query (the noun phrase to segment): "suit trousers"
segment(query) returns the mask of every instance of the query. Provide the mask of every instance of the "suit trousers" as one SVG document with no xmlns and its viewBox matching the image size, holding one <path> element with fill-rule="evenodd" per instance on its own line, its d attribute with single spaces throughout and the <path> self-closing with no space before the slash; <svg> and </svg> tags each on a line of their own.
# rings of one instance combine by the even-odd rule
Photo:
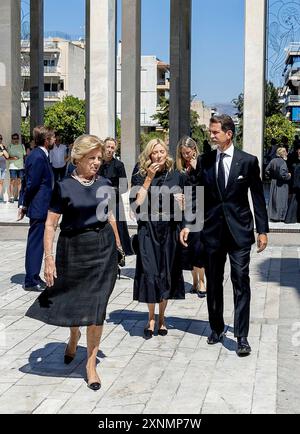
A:
<svg viewBox="0 0 300 434">
<path fill-rule="evenodd" d="M 40 278 L 39 276 L 42 264 L 43 254 L 43 241 L 45 226 L 45 220 L 34 219 L 30 219 L 30 227 L 28 235 L 26 251 L 25 266 L 26 273 L 25 280 L 25 287 L 31 287 L 36 286 L 39 282 Z"/>
<path fill-rule="evenodd" d="M 229 255 L 231 270 L 231 279 L 233 287 L 234 305 L 234 337 L 247 337 L 249 329 L 250 309 L 250 303 L 251 293 L 250 288 L 249 269 L 251 246 L 244 248 L 238 247 L 235 242 L 226 223 L 224 223 L 220 247 L 216 248 L 205 244 L 205 267 L 207 282 L 207 301 L 210 325 L 212 330 L 216 331 L 219 335 L 224 329 L 224 322 L 223 313 L 224 309 L 223 288 L 224 271 L 227 254 Z"/>
</svg>

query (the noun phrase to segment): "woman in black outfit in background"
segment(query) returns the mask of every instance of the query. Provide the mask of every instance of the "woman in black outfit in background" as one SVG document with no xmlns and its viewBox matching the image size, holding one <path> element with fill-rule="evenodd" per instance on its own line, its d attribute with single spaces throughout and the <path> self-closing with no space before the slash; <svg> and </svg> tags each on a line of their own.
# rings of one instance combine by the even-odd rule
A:
<svg viewBox="0 0 300 434">
<path fill-rule="evenodd" d="M 115 191 L 116 197 L 116 210 L 115 215 L 118 231 L 123 249 L 126 255 L 133 255 L 125 214 L 123 201 L 121 195 L 128 191 L 128 183 L 124 164 L 114 156 L 117 149 L 117 141 L 113 138 L 109 137 L 104 140 L 105 147 L 104 160 L 100 168 L 99 173 L 102 176 L 110 180 Z M 120 179 L 122 180 L 120 185 Z"/>
</svg>

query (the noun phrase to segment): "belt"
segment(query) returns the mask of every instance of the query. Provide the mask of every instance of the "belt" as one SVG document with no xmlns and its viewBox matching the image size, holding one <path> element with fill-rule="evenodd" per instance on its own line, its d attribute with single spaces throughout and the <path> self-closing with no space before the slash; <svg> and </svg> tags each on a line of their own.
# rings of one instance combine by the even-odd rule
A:
<svg viewBox="0 0 300 434">
<path fill-rule="evenodd" d="M 105 223 L 101 223 L 96 226 L 92 227 L 88 227 L 79 229 L 69 230 L 61 230 L 61 235 L 66 235 L 68 236 L 75 235 L 87 232 L 99 232 L 106 226 L 107 222 L 103 222 Z"/>
</svg>

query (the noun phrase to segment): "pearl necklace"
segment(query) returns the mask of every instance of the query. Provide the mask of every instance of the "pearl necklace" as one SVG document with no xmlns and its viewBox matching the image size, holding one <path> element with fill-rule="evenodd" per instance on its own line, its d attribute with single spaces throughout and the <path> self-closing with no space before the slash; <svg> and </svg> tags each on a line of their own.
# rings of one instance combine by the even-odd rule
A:
<svg viewBox="0 0 300 434">
<path fill-rule="evenodd" d="M 72 177 L 78 181 L 80 183 L 85 186 L 91 186 L 95 181 L 96 179 L 95 175 L 91 180 L 87 180 L 80 178 L 76 170 L 74 170 L 73 174 L 72 172 Z"/>
</svg>

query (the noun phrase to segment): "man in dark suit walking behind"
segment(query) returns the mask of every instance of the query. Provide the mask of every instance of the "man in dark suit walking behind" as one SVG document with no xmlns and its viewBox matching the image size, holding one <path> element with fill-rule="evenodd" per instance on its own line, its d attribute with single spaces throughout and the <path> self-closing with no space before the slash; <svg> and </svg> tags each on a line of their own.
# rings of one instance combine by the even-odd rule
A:
<svg viewBox="0 0 300 434">
<path fill-rule="evenodd" d="M 249 269 L 251 246 L 255 241 L 253 219 L 248 200 L 248 190 L 250 190 L 252 197 L 256 227 L 258 252 L 262 251 L 267 247 L 268 219 L 258 161 L 256 157 L 233 147 L 233 139 L 235 132 L 235 126 L 230 116 L 221 115 L 213 117 L 210 121 L 210 135 L 212 143 L 217 145 L 217 149 L 199 158 L 196 168 L 190 178 L 195 185 L 204 186 L 204 211 L 205 219 L 202 233 L 206 256 L 207 300 L 210 326 L 212 331 L 207 341 L 208 344 L 215 344 L 222 340 L 224 332 L 223 303 L 223 283 L 225 262 L 228 253 L 231 266 L 231 278 L 234 295 L 234 334 L 237 339 L 237 354 L 241 356 L 250 354 L 251 348 L 247 339 L 249 328 L 250 306 L 250 288 Z M 180 238 L 183 245 L 187 246 L 189 228 L 182 229 Z"/>
<path fill-rule="evenodd" d="M 22 220 L 25 214 L 30 218 L 30 227 L 28 235 L 26 252 L 25 267 L 26 272 L 25 281 L 25 290 L 32 291 L 41 291 L 46 285 L 39 276 L 41 268 L 43 255 L 43 239 L 46 220 L 54 183 L 54 178 L 49 159 L 49 151 L 53 148 L 55 141 L 55 136 L 54 131 L 43 126 L 37 126 L 33 132 L 33 136 L 36 148 L 30 153 L 26 160 L 25 169 L 25 179 L 20 196 L 19 203 L 19 207 L 18 220 Z"/>
</svg>

